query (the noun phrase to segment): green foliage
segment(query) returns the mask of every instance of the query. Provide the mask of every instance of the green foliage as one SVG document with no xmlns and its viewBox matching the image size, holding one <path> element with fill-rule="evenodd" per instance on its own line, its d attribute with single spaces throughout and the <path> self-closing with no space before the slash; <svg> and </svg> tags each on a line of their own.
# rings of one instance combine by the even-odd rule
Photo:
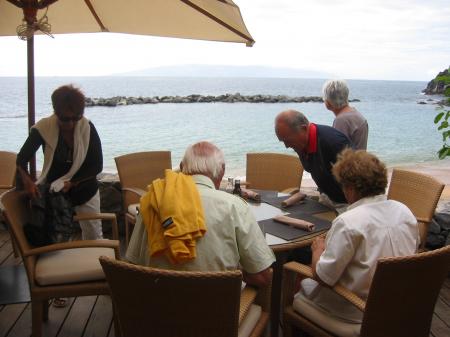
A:
<svg viewBox="0 0 450 337">
<path fill-rule="evenodd" d="M 444 92 L 444 96 L 449 97 L 450 97 L 450 87 L 449 87 L 447 88 L 446 88 Z"/>
<path fill-rule="evenodd" d="M 434 123 L 438 125 L 438 131 L 441 132 L 443 144 L 441 149 L 438 152 L 439 159 L 443 159 L 450 156 L 450 110 L 445 109 L 444 107 L 440 107 L 437 115 L 435 116 Z"/>
<path fill-rule="evenodd" d="M 436 84 L 439 82 L 443 82 L 445 86 L 450 84 L 450 67 L 449 67 L 447 75 L 435 76 L 437 77 L 433 80 Z M 444 96 L 449 97 L 450 97 L 450 87 L 444 90 Z M 450 98 L 449 101 L 450 103 Z"/>
</svg>

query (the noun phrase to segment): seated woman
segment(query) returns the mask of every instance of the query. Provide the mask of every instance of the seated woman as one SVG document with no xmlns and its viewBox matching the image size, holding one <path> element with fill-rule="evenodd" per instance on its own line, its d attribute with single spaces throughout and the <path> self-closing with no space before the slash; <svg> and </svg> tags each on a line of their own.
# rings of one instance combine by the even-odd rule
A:
<svg viewBox="0 0 450 337">
<path fill-rule="evenodd" d="M 23 182 L 25 190 L 32 199 L 40 195 L 38 185 L 46 183 L 50 185 L 50 190 L 56 192 L 62 191 L 67 194 L 77 213 L 100 213 L 100 199 L 97 176 L 103 169 L 103 158 L 100 138 L 93 124 L 84 117 L 85 97 L 81 91 L 71 85 L 65 85 L 56 89 L 51 96 L 54 114 L 39 121 L 32 127 L 28 137 L 17 156 L 17 169 Z M 92 240 L 103 238 L 101 220 L 84 220 L 80 222 L 83 239 Z M 30 176 L 27 170 L 27 163 L 42 145 L 44 153 L 43 171 L 36 182 Z"/>
<path fill-rule="evenodd" d="M 312 245 L 312 267 L 314 278 L 302 280 L 300 292 L 294 298 L 294 309 L 309 319 L 327 329 L 327 324 L 331 324 L 330 315 L 334 318 L 332 327 L 328 325 L 328 329 L 339 335 L 359 335 L 362 312 L 327 287 L 338 283 L 352 291 L 362 298 L 366 300 L 378 258 L 394 256 L 404 256 L 416 253 L 419 243 L 419 233 L 416 219 L 409 209 L 403 204 L 393 200 L 387 200 L 385 194 L 387 183 L 387 171 L 385 165 L 375 156 L 362 150 L 356 151 L 346 149 L 339 155 L 338 160 L 333 167 L 333 175 L 341 185 L 346 198 L 350 205 L 347 210 L 335 219 L 326 237 L 316 239 Z M 339 322 L 354 323 L 350 325 L 352 333 L 348 332 L 348 325 L 345 333 L 339 331 Z"/>
</svg>

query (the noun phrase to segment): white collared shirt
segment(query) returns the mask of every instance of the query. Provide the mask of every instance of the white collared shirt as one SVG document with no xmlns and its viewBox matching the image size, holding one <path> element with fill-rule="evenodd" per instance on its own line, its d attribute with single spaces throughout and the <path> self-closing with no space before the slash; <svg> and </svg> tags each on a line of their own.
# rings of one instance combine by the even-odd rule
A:
<svg viewBox="0 0 450 337">
<path fill-rule="evenodd" d="M 386 200 L 385 194 L 377 196 L 364 198 L 350 205 L 347 211 L 338 216 L 334 221 L 326 237 L 326 247 L 316 266 L 316 271 L 321 280 L 331 286 L 338 283 L 352 291 L 362 298 L 366 300 L 378 259 L 383 257 L 406 256 L 416 253 L 419 245 L 419 233 L 416 219 L 409 209 L 401 203 L 393 200 Z M 303 295 L 316 304 L 337 316 L 354 321 L 359 321 L 362 316 L 360 312 L 341 297 L 312 280 L 305 281 Z"/>
</svg>

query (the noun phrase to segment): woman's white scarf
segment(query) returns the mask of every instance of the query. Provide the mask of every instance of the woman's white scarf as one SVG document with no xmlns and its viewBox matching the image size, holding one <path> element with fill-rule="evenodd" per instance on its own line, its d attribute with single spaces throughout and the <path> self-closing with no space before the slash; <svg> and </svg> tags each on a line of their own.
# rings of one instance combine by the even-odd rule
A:
<svg viewBox="0 0 450 337">
<path fill-rule="evenodd" d="M 90 127 L 89 122 L 84 116 L 75 124 L 74 135 L 74 148 L 73 152 L 72 165 L 70 169 L 66 174 L 52 182 L 50 186 L 50 191 L 58 192 L 63 189 L 65 181 L 70 181 L 73 176 L 80 168 L 86 157 L 90 139 Z M 56 115 L 54 115 L 42 119 L 32 127 L 37 129 L 45 142 L 44 159 L 43 170 L 36 184 L 38 184 L 45 182 L 52 163 L 55 150 L 58 143 L 59 131 L 58 119 Z"/>
</svg>

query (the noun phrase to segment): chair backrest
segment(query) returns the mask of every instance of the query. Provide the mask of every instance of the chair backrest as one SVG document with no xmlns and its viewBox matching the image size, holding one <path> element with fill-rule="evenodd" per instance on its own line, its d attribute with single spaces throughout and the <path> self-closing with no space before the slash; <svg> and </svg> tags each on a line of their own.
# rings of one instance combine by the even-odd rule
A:
<svg viewBox="0 0 450 337">
<path fill-rule="evenodd" d="M 429 335 L 434 308 L 442 285 L 446 278 L 450 269 L 450 245 L 437 250 L 405 257 L 385 258 L 379 260 L 372 282 L 367 301 L 361 329 L 361 336 L 367 337 L 376 336 L 409 336 L 424 337 Z"/>
<path fill-rule="evenodd" d="M 118 172 L 120 181 L 122 188 L 139 188 L 145 190 L 148 185 L 152 183 L 153 180 L 164 177 L 164 169 L 172 169 L 171 155 L 171 151 L 150 151 L 146 152 L 140 152 L 123 155 L 115 158 L 116 165 Z M 125 191 L 123 193 L 125 209 L 131 204 L 139 202 L 139 198 L 136 194 Z"/>
<path fill-rule="evenodd" d="M 30 209 L 28 206 L 29 198 L 25 192 L 13 189 L 1 195 L 1 202 L 4 208 L 4 213 L 14 239 L 18 246 L 21 256 L 22 254 L 24 265 L 25 265 L 30 283 L 34 284 L 34 271 L 35 257 L 23 257 L 26 253 L 28 251 L 32 248 L 25 236 L 23 229 L 24 224 L 30 221 Z"/>
<path fill-rule="evenodd" d="M 0 193 L 14 187 L 15 182 L 16 170 L 16 157 L 17 157 L 16 153 L 5 151 L 0 151 Z"/>
<path fill-rule="evenodd" d="M 406 205 L 412 212 L 419 222 L 420 237 L 422 246 L 424 245 L 428 229 L 428 225 L 431 221 L 443 189 L 445 185 L 432 177 L 421 173 L 400 169 L 394 169 L 392 175 L 387 195 L 388 199 L 396 200 Z"/>
<path fill-rule="evenodd" d="M 277 153 L 247 153 L 246 174 L 246 180 L 250 183 L 249 188 L 260 189 L 282 191 L 289 188 L 300 188 L 303 172 L 303 168 L 298 157 L 290 155 Z"/>
<path fill-rule="evenodd" d="M 237 336 L 242 275 L 240 271 L 210 272 L 190 272 L 163 270 L 133 265 L 125 262 L 113 260 L 101 256 L 100 261 L 107 279 L 123 337 L 156 336 Z"/>
</svg>

